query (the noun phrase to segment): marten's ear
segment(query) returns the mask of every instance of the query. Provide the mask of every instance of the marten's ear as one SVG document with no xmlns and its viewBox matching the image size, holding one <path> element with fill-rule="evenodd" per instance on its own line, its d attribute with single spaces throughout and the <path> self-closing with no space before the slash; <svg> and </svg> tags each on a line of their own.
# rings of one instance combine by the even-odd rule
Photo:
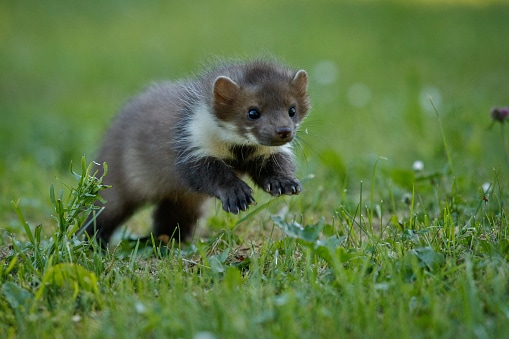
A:
<svg viewBox="0 0 509 339">
<path fill-rule="evenodd" d="M 214 101 L 217 103 L 231 103 L 236 97 L 240 88 L 237 83 L 230 78 L 226 76 L 220 76 L 215 79 L 214 85 Z"/>
<path fill-rule="evenodd" d="M 307 74 L 305 70 L 300 70 L 298 71 L 297 71 L 291 83 L 293 87 L 297 89 L 298 93 L 302 95 L 306 95 L 307 93 L 307 87 L 308 79 Z"/>
</svg>

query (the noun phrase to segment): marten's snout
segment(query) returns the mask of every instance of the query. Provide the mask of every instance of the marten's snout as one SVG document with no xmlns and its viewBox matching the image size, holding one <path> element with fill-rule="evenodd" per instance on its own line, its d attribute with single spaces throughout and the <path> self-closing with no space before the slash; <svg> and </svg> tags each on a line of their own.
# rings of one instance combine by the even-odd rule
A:
<svg viewBox="0 0 509 339">
<path fill-rule="evenodd" d="M 282 140 L 287 139 L 291 136 L 291 128 L 289 127 L 278 127 L 276 130 L 276 132 L 279 136 Z"/>
</svg>

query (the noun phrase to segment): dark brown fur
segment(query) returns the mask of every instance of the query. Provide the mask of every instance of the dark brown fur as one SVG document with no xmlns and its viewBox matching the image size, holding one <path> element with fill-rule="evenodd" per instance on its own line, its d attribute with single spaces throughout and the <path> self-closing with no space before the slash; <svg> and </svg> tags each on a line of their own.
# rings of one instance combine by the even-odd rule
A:
<svg viewBox="0 0 509 339">
<path fill-rule="evenodd" d="M 155 204 L 153 231 L 156 236 L 165 234 L 184 240 L 191 234 L 198 218 L 202 216 L 202 204 L 211 196 L 220 199 L 225 210 L 236 214 L 253 204 L 252 190 L 239 176 L 247 173 L 258 186 L 275 196 L 286 194 L 298 194 L 302 187 L 295 177 L 295 167 L 290 149 L 286 145 L 294 138 L 297 127 L 308 111 L 307 76 L 304 71 L 296 72 L 273 62 L 257 61 L 222 65 L 192 80 L 173 83 L 167 82 L 155 84 L 128 102 L 114 120 L 96 160 L 100 163 L 107 162 L 109 171 L 104 181 L 111 186 L 102 195 L 107 202 L 104 210 L 86 230 L 90 236 L 95 235 L 104 244 L 108 242 L 113 231 L 144 204 Z M 247 114 L 253 108 L 261 113 L 260 118 L 250 119 Z M 290 116 L 290 107 L 295 107 L 295 116 Z"/>
</svg>

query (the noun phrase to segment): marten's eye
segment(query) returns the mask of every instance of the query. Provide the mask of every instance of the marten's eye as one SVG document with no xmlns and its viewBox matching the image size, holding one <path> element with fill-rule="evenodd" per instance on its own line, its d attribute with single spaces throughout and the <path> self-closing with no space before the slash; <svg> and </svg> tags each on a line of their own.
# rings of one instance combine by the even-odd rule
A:
<svg viewBox="0 0 509 339">
<path fill-rule="evenodd" d="M 254 108 L 250 108 L 248 112 L 248 118 L 252 120 L 255 120 L 260 118 L 261 116 L 261 114 L 259 110 Z"/>
<path fill-rule="evenodd" d="M 293 105 L 292 107 L 290 107 L 288 112 L 289 116 L 293 118 L 296 114 L 296 109 Z"/>
</svg>

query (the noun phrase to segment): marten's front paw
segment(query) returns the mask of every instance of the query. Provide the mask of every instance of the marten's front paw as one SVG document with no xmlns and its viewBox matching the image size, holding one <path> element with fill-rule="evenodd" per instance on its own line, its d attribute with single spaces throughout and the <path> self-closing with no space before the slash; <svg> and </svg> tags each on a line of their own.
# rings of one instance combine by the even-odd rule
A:
<svg viewBox="0 0 509 339">
<path fill-rule="evenodd" d="M 279 196 L 283 194 L 294 195 L 298 194 L 302 191 L 302 187 L 300 183 L 297 179 L 293 178 L 277 177 L 273 177 L 275 178 L 270 178 L 265 181 L 263 185 L 264 190 L 274 196 Z"/>
<path fill-rule="evenodd" d="M 222 206 L 225 211 L 235 214 L 237 214 L 241 211 L 246 211 L 249 205 L 255 204 L 255 200 L 252 196 L 252 190 L 247 184 L 242 181 L 237 182 L 230 187 L 223 189 L 219 192 L 217 196 L 222 202 Z"/>
</svg>

